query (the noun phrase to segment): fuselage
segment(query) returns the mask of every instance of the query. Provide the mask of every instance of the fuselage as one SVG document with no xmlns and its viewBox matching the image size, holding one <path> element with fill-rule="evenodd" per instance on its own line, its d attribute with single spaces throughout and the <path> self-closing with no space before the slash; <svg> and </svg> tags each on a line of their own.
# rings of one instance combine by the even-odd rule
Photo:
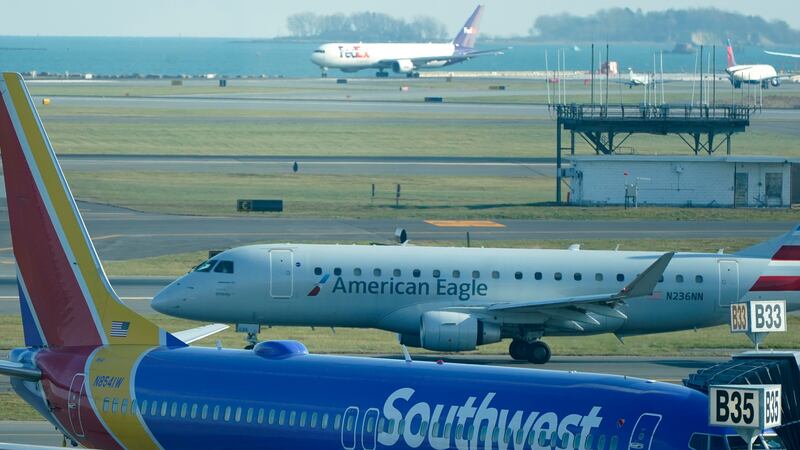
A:
<svg viewBox="0 0 800 450">
<path fill-rule="evenodd" d="M 16 358 L 33 358 L 43 374 L 42 382 L 15 383 L 15 389 L 75 441 L 92 448 L 232 449 L 253 448 L 298 449 L 455 448 L 463 449 L 582 448 L 671 449 L 687 447 L 693 433 L 732 434 L 731 430 L 707 427 L 708 401 L 706 395 L 681 386 L 617 376 L 395 360 L 308 355 L 301 344 L 290 342 L 263 343 L 253 351 L 189 347 L 176 348 L 128 346 L 14 351 Z"/>
<path fill-rule="evenodd" d="M 426 61 L 421 67 L 433 68 L 445 66 L 451 62 L 450 58 L 454 57 L 457 49 L 453 43 L 329 43 L 321 46 L 314 51 L 311 56 L 311 62 L 323 68 L 339 69 L 346 72 L 353 72 L 364 69 L 392 69 L 395 64 L 399 64 L 399 72 L 407 72 L 420 67 L 411 61 L 418 58 L 442 57 L 441 60 Z"/>
<path fill-rule="evenodd" d="M 753 84 L 778 79 L 777 71 L 773 66 L 764 64 L 757 64 L 753 65 L 737 65 L 729 67 L 726 70 L 733 81 L 744 83 L 749 83 Z"/>
<path fill-rule="evenodd" d="M 153 299 L 153 306 L 161 312 L 190 319 L 275 325 L 333 326 L 378 328 L 404 334 L 419 334 L 421 315 L 427 311 L 471 308 L 482 320 L 500 324 L 504 336 L 509 336 L 522 325 L 536 329 L 543 335 L 587 334 L 613 332 L 623 336 L 711 326 L 726 323 L 729 315 L 728 304 L 744 299 L 781 297 L 793 305 L 800 299 L 797 292 L 751 291 L 770 259 L 718 254 L 677 253 L 669 264 L 653 295 L 629 300 L 619 307 L 628 320 L 596 314 L 597 324 L 582 323 L 582 330 L 570 329 L 535 311 L 495 313 L 481 316 L 481 309 L 489 305 L 618 292 L 662 254 L 650 252 L 455 248 L 402 246 L 257 245 L 225 251 L 208 262 L 229 261 L 233 273 L 201 266 L 168 286 Z"/>
</svg>

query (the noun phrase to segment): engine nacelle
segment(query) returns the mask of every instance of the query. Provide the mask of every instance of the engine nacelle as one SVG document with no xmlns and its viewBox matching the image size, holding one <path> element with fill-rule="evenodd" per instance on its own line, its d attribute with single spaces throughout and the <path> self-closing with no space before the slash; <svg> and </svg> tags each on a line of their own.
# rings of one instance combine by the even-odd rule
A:
<svg viewBox="0 0 800 450">
<path fill-rule="evenodd" d="M 498 324 L 482 321 L 468 314 L 442 311 L 431 311 L 423 314 L 421 319 L 420 336 L 420 343 L 422 347 L 429 350 L 450 352 L 475 350 L 476 346 L 501 341 L 501 329 Z"/>
<path fill-rule="evenodd" d="M 392 68 L 395 73 L 409 73 L 413 71 L 415 67 L 412 61 L 407 59 L 402 60 L 398 60 L 392 63 Z"/>
<path fill-rule="evenodd" d="M 779 78 L 773 78 L 771 81 L 771 84 L 773 87 L 777 87 L 781 85 L 780 80 Z"/>
</svg>

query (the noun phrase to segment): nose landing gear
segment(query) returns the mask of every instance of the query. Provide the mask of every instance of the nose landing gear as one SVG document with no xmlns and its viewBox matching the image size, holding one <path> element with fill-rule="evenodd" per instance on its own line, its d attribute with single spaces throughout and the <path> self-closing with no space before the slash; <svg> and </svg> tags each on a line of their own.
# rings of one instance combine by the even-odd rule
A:
<svg viewBox="0 0 800 450">
<path fill-rule="evenodd" d="M 516 360 L 526 360 L 534 364 L 545 364 L 550 360 L 552 353 L 548 345 L 544 342 L 540 340 L 535 340 L 530 342 L 519 339 L 513 339 L 509 347 L 509 353 L 512 358 Z"/>
</svg>

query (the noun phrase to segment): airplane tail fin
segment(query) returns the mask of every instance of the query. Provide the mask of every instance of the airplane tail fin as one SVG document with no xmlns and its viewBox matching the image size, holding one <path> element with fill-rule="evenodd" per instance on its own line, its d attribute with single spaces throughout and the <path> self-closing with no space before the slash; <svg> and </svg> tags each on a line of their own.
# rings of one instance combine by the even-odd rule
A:
<svg viewBox="0 0 800 450">
<path fill-rule="evenodd" d="M 3 73 L 0 82 L 0 153 L 2 160 L 13 249 L 17 264 L 18 282 L 26 345 L 35 346 L 92 346 L 112 344 L 151 345 L 185 345 L 123 304 L 112 288 L 105 274 L 38 114 L 21 76 L 16 73 Z"/>
<path fill-rule="evenodd" d="M 455 38 L 453 42 L 457 49 L 474 49 L 477 38 L 479 32 L 479 28 L 485 6 L 479 4 Z"/>
<path fill-rule="evenodd" d="M 730 39 L 728 39 L 727 42 L 727 67 L 731 67 L 736 65 L 736 61 L 735 59 L 734 52 Z"/>
<path fill-rule="evenodd" d="M 755 291 L 800 291 L 800 277 L 797 270 L 800 266 L 800 226 L 796 226 L 793 230 L 771 239 L 754 245 L 737 252 L 737 256 L 771 259 L 769 264 L 750 290 Z"/>
</svg>

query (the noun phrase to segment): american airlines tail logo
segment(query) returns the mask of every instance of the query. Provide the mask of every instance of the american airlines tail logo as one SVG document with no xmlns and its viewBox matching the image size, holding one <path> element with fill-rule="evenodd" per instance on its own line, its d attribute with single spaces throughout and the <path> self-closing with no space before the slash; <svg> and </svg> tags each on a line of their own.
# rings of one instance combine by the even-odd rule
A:
<svg viewBox="0 0 800 450">
<path fill-rule="evenodd" d="M 323 285 L 327 282 L 331 274 L 327 273 L 322 276 L 322 277 L 319 282 L 316 283 L 316 284 L 308 294 L 307 296 L 311 297 L 315 297 L 316 296 L 320 293 L 321 287 Z"/>
<path fill-rule="evenodd" d="M 602 407 L 594 406 L 588 411 L 565 414 L 552 411 L 513 411 L 492 406 L 496 393 L 490 392 L 482 396 L 470 396 L 461 404 L 436 403 L 432 404 L 425 401 L 412 401 L 416 389 L 405 387 L 396 390 L 388 396 L 383 406 L 382 415 L 392 426 L 378 430 L 377 442 L 386 447 L 396 446 L 402 438 L 406 447 L 417 448 L 427 441 L 428 446 L 439 449 L 454 448 L 474 450 L 494 448 L 507 449 L 518 449 L 524 446 L 521 435 L 527 440 L 530 435 L 539 436 L 543 433 L 549 436 L 556 435 L 562 439 L 562 448 L 586 448 L 587 440 L 594 429 L 599 428 L 603 418 L 600 414 Z M 431 424 L 425 432 L 415 428 L 415 424 Z M 502 430 L 499 434 L 492 430 Z M 485 433 L 478 430 L 491 430 Z M 469 436 L 473 432 L 479 434 Z"/>
</svg>

